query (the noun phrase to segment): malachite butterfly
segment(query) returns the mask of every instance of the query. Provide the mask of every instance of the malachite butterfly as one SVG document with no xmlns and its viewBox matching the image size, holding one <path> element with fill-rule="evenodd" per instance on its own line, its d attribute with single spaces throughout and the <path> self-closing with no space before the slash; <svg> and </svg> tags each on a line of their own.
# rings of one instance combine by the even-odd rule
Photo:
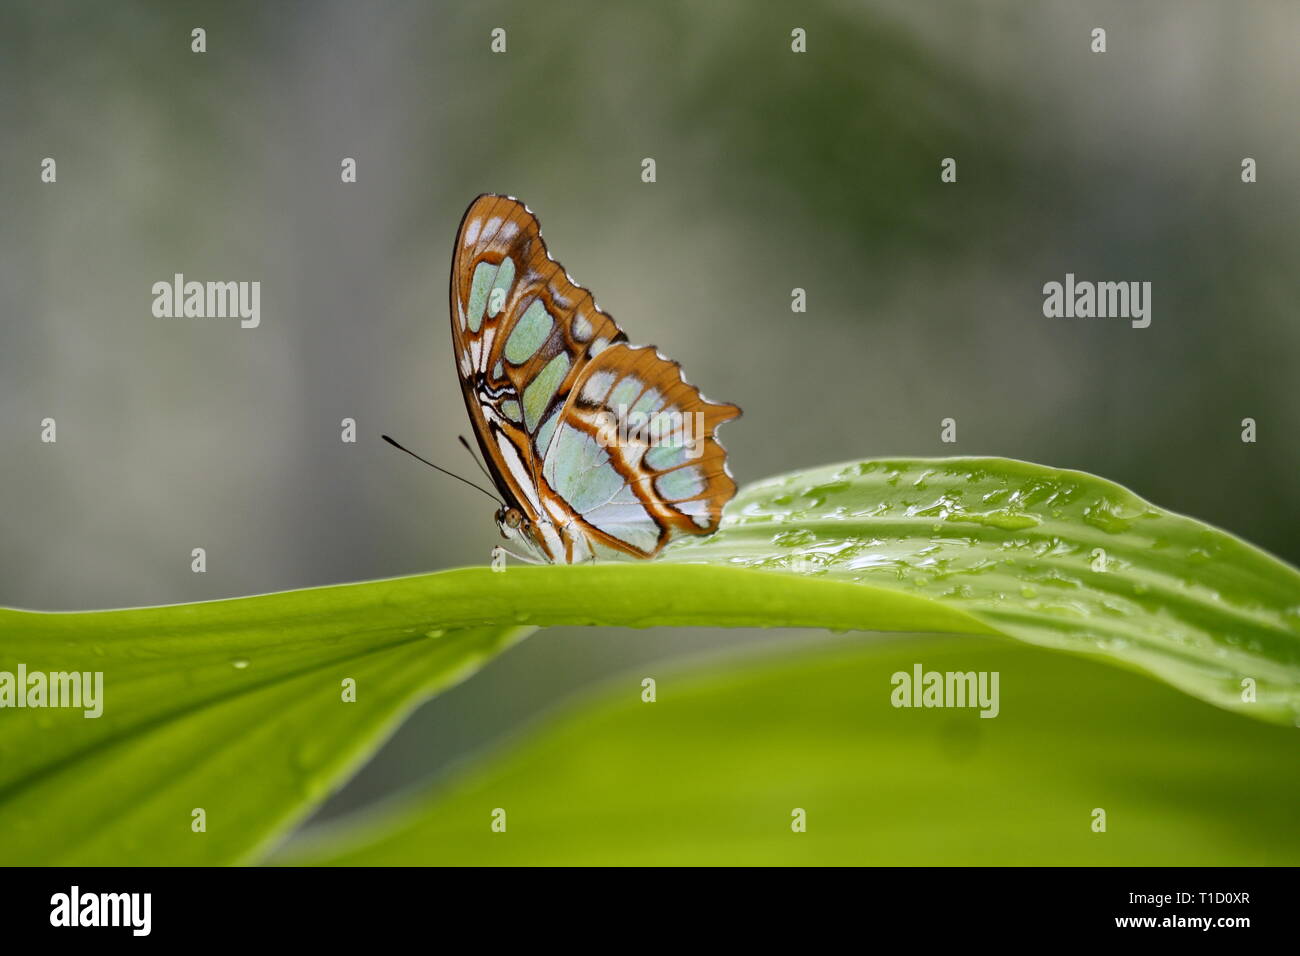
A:
<svg viewBox="0 0 1300 956">
<path fill-rule="evenodd" d="M 452 259 L 450 305 L 454 351 L 462 390 L 475 435 L 503 504 L 496 517 L 502 535 L 538 560 L 567 564 L 609 557 L 654 558 L 674 537 L 714 533 L 736 487 L 715 434 L 719 425 L 740 415 L 738 406 L 710 402 L 683 379 L 680 366 L 648 346 L 631 346 L 620 328 L 549 254 L 536 217 L 523 203 L 509 196 L 485 194 L 472 201 L 461 222 Z"/>
</svg>

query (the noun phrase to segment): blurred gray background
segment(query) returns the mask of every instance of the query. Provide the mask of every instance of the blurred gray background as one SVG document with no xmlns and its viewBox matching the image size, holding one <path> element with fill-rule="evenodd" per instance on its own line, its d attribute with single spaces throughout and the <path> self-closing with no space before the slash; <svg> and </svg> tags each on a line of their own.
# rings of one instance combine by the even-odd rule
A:
<svg viewBox="0 0 1300 956">
<path fill-rule="evenodd" d="M 466 475 L 474 468 L 455 441 L 468 427 L 453 367 L 446 302 L 450 248 L 463 208 L 481 191 L 514 193 L 538 212 L 553 253 L 639 343 L 656 343 L 711 397 L 741 404 L 746 416 L 722 431 L 738 481 L 839 460 L 886 455 L 1003 455 L 1093 471 L 1300 563 L 1296 493 L 1300 327 L 1296 314 L 1300 4 L 1292 2 L 678 2 L 5 3 L 0 24 L 0 605 L 69 609 L 194 601 L 484 563 L 497 538 L 490 501 L 383 446 L 381 430 Z M 597 679 L 709 647 L 812 635 L 571 629 L 541 633 L 420 711 L 323 813 L 329 816 L 430 776 Z M 194 280 L 261 280 L 261 328 L 243 331 L 234 320 L 154 319 L 151 286 L 179 271 Z M 1044 318 L 1041 287 L 1069 272 L 1082 279 L 1152 281 L 1153 322 Z M 358 443 L 339 442 L 341 418 L 358 420 Z M 958 160 L 958 183 L 939 183 L 942 158 Z M 958 420 L 958 444 L 940 443 L 942 418 Z M 357 159 L 358 183 L 340 183 L 341 158 Z M 808 313 L 790 313 L 791 288 L 807 289 Z M 208 573 L 191 573 L 191 548 L 207 548 Z M 1107 29 L 1108 52 L 1090 53 L 1090 29 Z M 1259 442 L 1241 443 L 1240 420 L 1257 419 Z M 191 28 L 207 29 L 207 53 L 190 52 Z M 1259 182 L 1241 183 L 1240 161 L 1257 159 Z M 640 182 L 641 158 L 656 158 L 658 182 Z M 44 417 L 57 419 L 57 444 L 39 442 Z M 807 30 L 807 54 L 790 52 L 792 28 Z M 57 159 L 57 184 L 39 181 L 45 156 Z M 489 52 L 494 27 L 507 29 L 507 53 Z"/>
</svg>

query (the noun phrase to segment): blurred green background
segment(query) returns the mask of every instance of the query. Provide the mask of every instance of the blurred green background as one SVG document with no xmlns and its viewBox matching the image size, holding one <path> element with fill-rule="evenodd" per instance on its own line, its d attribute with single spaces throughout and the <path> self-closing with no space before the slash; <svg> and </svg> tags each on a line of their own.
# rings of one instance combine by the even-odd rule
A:
<svg viewBox="0 0 1300 956">
<path fill-rule="evenodd" d="M 552 252 L 638 342 L 655 343 L 712 397 L 741 404 L 746 416 L 722 431 L 739 482 L 835 460 L 890 455 L 1003 455 L 1095 472 L 1300 563 L 1296 494 L 1300 328 L 1294 317 L 1300 130 L 1294 120 L 1300 6 L 1290 2 L 1020 2 L 592 3 L 7 3 L 0 15 L 0 254 L 0 604 L 53 610 L 183 602 L 484 563 L 497 536 L 487 501 L 384 447 L 385 430 L 448 467 L 472 470 L 455 439 L 468 428 L 451 358 L 446 286 L 451 243 L 464 206 L 484 190 L 517 194 L 540 216 Z M 570 630 L 539 634 L 415 715 L 368 768 L 321 811 L 325 818 L 430 777 L 596 679 L 710 646 L 805 640 L 797 633 Z M 261 280 L 262 324 L 153 318 L 151 285 L 178 272 L 197 280 Z M 1069 272 L 1082 279 L 1151 281 L 1153 323 L 1043 318 L 1041 286 Z M 339 442 L 341 418 L 358 420 L 358 444 Z M 58 444 L 39 443 L 42 418 L 58 420 Z M 939 183 L 942 158 L 958 160 L 958 183 Z M 358 183 L 340 183 L 341 158 L 357 159 Z M 1244 156 L 1259 161 L 1259 183 L 1240 182 Z M 807 289 L 808 313 L 791 314 L 791 288 Z M 1258 443 L 1240 442 L 1241 418 L 1258 420 Z M 1108 30 L 1106 54 L 1088 51 L 1094 26 Z M 191 573 L 191 548 L 207 549 L 208 573 Z M 208 52 L 190 53 L 190 30 L 206 28 Z M 957 445 L 939 441 L 944 417 L 957 419 Z M 808 53 L 790 52 L 792 28 L 807 30 Z M 45 156 L 57 159 L 58 183 L 39 181 Z M 489 52 L 494 27 L 507 29 L 507 53 Z M 656 159 L 658 182 L 640 182 L 642 158 Z"/>
</svg>

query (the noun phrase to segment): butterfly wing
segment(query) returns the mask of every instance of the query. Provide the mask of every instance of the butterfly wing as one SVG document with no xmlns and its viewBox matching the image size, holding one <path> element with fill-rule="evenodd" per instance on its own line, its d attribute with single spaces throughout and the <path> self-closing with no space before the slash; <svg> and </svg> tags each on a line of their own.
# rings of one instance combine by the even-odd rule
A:
<svg viewBox="0 0 1300 956">
<path fill-rule="evenodd" d="M 653 348 L 615 344 L 588 361 L 560 415 L 549 445 L 543 448 L 542 489 L 544 505 L 553 508 L 552 495 L 568 508 L 568 519 L 596 554 L 621 553 L 647 558 L 655 555 L 672 539 L 682 534 L 707 535 L 717 530 L 724 505 L 734 496 L 737 487 L 726 466 L 725 451 L 716 439 L 717 426 L 741 414 L 737 406 L 710 402 L 683 378 L 679 364 L 665 358 Z"/>
<path fill-rule="evenodd" d="M 534 542 L 553 562 L 583 560 L 599 547 L 625 554 L 652 556 L 677 533 L 708 533 L 715 530 L 722 506 L 736 488 L 725 468 L 725 454 L 711 434 L 717 424 L 740 413 L 736 407 L 710 404 L 681 379 L 680 368 L 651 349 L 631 349 L 622 330 L 548 253 L 537 218 L 518 199 L 483 194 L 469 206 L 458 233 L 451 275 L 451 325 L 461 387 L 477 440 L 501 496 L 527 518 L 533 529 Z M 649 455 L 634 448 L 599 448 L 606 456 L 579 459 L 598 415 L 608 425 L 611 411 L 594 398 L 596 385 L 611 382 L 604 399 L 623 399 L 637 385 L 637 399 L 652 405 L 653 393 L 664 398 L 664 408 L 701 413 L 681 429 L 701 455 L 672 466 L 667 449 Z M 694 489 L 697 473 L 705 491 L 669 500 L 662 496 Z M 621 478 L 622 483 L 603 503 L 599 496 Z M 663 433 L 674 421 L 665 414 Z M 703 421 L 708 435 L 693 428 Z"/>
<path fill-rule="evenodd" d="M 581 370 L 592 344 L 626 340 L 614 321 L 597 308 L 590 293 L 573 283 L 560 265 L 549 257 L 536 219 L 522 202 L 506 196 L 482 195 L 471 204 L 462 221 L 453 258 L 450 291 L 453 341 L 462 391 L 479 446 L 503 497 L 532 520 L 541 515 L 533 464 L 535 442 L 548 413 L 563 400 Z"/>
</svg>

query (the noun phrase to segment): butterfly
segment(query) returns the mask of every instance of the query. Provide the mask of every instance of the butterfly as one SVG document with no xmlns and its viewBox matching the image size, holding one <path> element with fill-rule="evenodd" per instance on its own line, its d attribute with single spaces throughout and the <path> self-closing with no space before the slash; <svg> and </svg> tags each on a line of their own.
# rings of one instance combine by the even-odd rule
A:
<svg viewBox="0 0 1300 956">
<path fill-rule="evenodd" d="M 549 253 L 537 218 L 519 199 L 486 193 L 473 200 L 460 223 L 451 266 L 450 313 L 455 359 L 462 391 L 477 442 L 503 503 L 495 517 L 502 536 L 528 553 L 514 556 L 551 563 L 573 563 L 608 557 L 654 558 L 675 537 L 713 533 L 736 487 L 715 434 L 720 424 L 741 415 L 738 406 L 710 402 L 683 379 L 680 366 L 649 346 L 633 346 L 616 323 Z"/>
</svg>

